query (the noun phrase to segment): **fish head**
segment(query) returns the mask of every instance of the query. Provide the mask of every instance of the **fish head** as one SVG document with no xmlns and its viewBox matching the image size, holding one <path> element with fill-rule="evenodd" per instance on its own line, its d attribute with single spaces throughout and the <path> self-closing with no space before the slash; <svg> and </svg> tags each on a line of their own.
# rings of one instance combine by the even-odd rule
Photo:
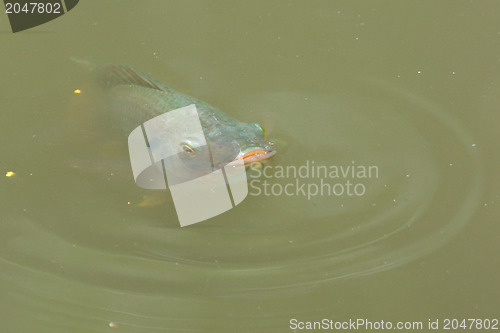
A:
<svg viewBox="0 0 500 333">
<path fill-rule="evenodd" d="M 243 160 L 245 164 L 264 160 L 269 158 L 275 154 L 271 143 L 264 139 L 265 132 L 264 128 L 257 124 L 249 124 L 231 119 L 227 122 L 220 118 L 218 122 L 202 123 L 203 133 L 184 132 L 183 130 L 176 131 L 175 126 L 164 123 L 159 123 L 160 128 L 156 132 L 155 136 L 149 138 L 149 145 L 160 156 L 166 156 L 163 161 L 169 184 L 171 185 L 185 182 L 191 179 L 203 176 L 223 167 L 236 160 Z M 171 136 L 177 138 L 171 141 Z M 171 135 L 175 132 L 179 135 Z"/>
<path fill-rule="evenodd" d="M 238 159 L 242 159 L 245 164 L 266 160 L 273 156 L 276 152 L 273 148 L 271 142 L 265 140 L 265 128 L 256 123 L 252 124 L 244 123 L 238 121 L 212 132 L 209 131 L 206 135 L 208 144 L 214 165 L 219 167 Z"/>
</svg>

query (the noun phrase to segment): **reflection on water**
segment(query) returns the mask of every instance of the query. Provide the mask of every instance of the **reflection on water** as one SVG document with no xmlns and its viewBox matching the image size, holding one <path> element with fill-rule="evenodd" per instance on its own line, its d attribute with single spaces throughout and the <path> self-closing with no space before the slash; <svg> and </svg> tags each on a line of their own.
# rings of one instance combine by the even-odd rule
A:
<svg viewBox="0 0 500 333">
<path fill-rule="evenodd" d="M 99 331 L 115 327 L 123 330 L 158 329 L 214 331 L 223 325 L 227 331 L 241 327 L 242 322 L 255 329 L 273 331 L 285 327 L 292 313 L 309 313 L 308 303 L 300 304 L 301 296 L 329 292 L 340 280 L 353 279 L 383 271 L 432 253 L 466 225 L 478 205 L 484 184 L 481 161 L 474 145 L 474 139 L 449 110 L 409 92 L 376 80 L 362 82 L 355 81 L 335 90 L 335 94 L 312 94 L 301 92 L 271 93 L 250 99 L 242 108 L 252 109 L 257 102 L 271 110 L 288 110 L 267 113 L 268 123 L 275 124 L 271 134 L 288 142 L 287 149 L 276 154 L 270 165 L 301 165 L 307 160 L 323 165 L 378 165 L 379 177 L 365 180 L 366 194 L 360 197 L 315 196 L 309 200 L 302 196 L 250 196 L 239 206 L 225 214 L 191 227 L 179 228 L 170 196 L 162 191 L 166 204 L 145 209 L 135 205 L 152 192 L 138 189 L 123 169 L 113 163 L 94 172 L 84 172 L 91 167 L 71 168 L 60 161 L 76 157 L 72 150 L 46 151 L 58 161 L 58 166 L 39 169 L 34 177 L 27 176 L 30 165 L 13 180 L 3 181 L 9 191 L 9 213 L 0 228 L 1 283 L 13 286 L 3 298 L 12 304 L 23 305 L 27 313 L 38 316 L 40 320 L 62 326 L 80 323 L 83 331 Z M 285 183 L 290 179 L 269 179 L 273 183 Z M 229 318 L 221 324 L 220 317 Z"/>
</svg>

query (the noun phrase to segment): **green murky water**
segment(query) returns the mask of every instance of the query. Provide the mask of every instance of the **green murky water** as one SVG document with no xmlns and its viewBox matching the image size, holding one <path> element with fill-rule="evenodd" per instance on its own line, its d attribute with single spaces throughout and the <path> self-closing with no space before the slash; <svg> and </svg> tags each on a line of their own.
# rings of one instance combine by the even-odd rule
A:
<svg viewBox="0 0 500 333">
<path fill-rule="evenodd" d="M 251 1 L 104 1 L 82 2 L 68 14 L 43 26 L 13 35 L 6 16 L 0 16 L 0 104 L 1 116 L 0 311 L 1 332 L 300 332 L 289 320 L 305 322 L 326 319 L 340 322 L 364 318 L 376 322 L 420 321 L 428 332 L 428 320 L 438 320 L 442 330 L 446 318 L 499 319 L 498 266 L 499 138 L 500 4 L 476 1 L 411 2 Z M 95 63 L 126 62 L 173 88 L 205 100 L 242 121 L 263 123 L 270 137 L 279 143 L 278 154 L 264 166 L 270 175 L 256 178 L 245 201 L 230 211 L 196 225 L 180 228 L 170 194 L 139 189 L 131 178 L 125 138 L 109 139 L 84 87 L 88 78 L 71 58 L 85 59 Z M 342 168 L 375 166 L 378 173 L 370 177 L 278 176 L 276 170 L 307 165 Z M 349 181 L 363 194 L 326 193 L 329 187 Z M 278 192 L 288 185 L 289 192 Z"/>
</svg>

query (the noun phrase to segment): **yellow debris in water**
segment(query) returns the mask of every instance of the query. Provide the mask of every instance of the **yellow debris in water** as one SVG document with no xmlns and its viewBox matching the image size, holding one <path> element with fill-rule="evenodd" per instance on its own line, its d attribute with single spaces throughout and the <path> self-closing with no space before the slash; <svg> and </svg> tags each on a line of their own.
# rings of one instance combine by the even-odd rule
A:
<svg viewBox="0 0 500 333">
<path fill-rule="evenodd" d="M 6 177 L 11 177 L 15 175 L 16 174 L 12 171 L 8 171 L 6 174 Z"/>
<path fill-rule="evenodd" d="M 76 94 L 80 94 L 81 92 L 81 90 L 77 89 L 73 92 Z"/>
</svg>

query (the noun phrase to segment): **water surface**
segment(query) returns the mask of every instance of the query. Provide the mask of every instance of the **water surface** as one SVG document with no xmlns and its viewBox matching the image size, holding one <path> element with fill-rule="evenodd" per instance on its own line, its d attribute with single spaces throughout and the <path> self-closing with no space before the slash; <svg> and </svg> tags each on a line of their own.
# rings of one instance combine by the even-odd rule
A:
<svg viewBox="0 0 500 333">
<path fill-rule="evenodd" d="M 304 321 L 366 318 L 376 321 L 423 321 L 450 318 L 499 318 L 495 257 L 498 252 L 498 124 L 499 6 L 493 3 L 457 2 L 357 2 L 289 1 L 236 3 L 228 1 L 143 2 L 111 1 L 81 3 L 66 16 L 27 32 L 1 35 L 0 108 L 2 112 L 0 262 L 2 273 L 1 327 L 8 332 L 98 332 L 116 329 L 125 332 L 287 332 L 292 318 Z M 128 166 L 126 141 L 109 134 L 85 89 L 88 75 L 72 59 L 85 59 L 94 63 L 121 62 L 130 64 L 175 89 L 203 99 L 243 121 L 261 123 L 281 147 L 267 167 L 300 166 L 308 162 L 328 166 L 370 165 L 378 167 L 378 177 L 353 180 L 367 187 L 363 196 L 251 195 L 235 209 L 197 225 L 180 229 L 169 193 L 140 190 L 134 183 Z M 272 177 L 268 183 L 284 186 L 296 179 Z M 307 184 L 321 181 L 312 177 L 299 180 Z M 8 22 L 2 17 L 0 28 L 8 32 Z M 16 175 L 3 177 L 8 170 Z"/>
</svg>

